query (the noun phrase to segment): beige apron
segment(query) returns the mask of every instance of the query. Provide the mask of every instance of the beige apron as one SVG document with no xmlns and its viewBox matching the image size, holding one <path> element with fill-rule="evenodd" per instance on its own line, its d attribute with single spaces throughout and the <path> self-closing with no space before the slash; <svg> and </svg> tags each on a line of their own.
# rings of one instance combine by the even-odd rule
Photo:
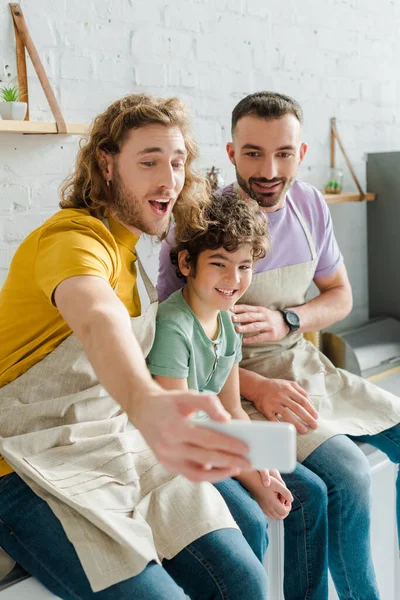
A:
<svg viewBox="0 0 400 600">
<path fill-rule="evenodd" d="M 17 379 L 0 389 L 0 452 L 35 493 L 46 501 L 61 522 L 67 536 L 74 546 L 94 592 L 101 590 L 141 572 L 148 562 L 172 558 L 192 541 L 212 531 L 226 527 L 237 527 L 223 499 L 214 486 L 208 483 L 195 484 L 183 477 L 171 475 L 161 466 L 137 429 L 128 421 L 127 416 L 99 383 L 80 342 L 71 334 L 55 350 Z M 145 314 L 132 320 L 132 328 L 146 356 L 149 352 L 154 336 L 157 301 L 156 291 L 138 261 L 139 266 L 151 303 Z"/>
<path fill-rule="evenodd" d="M 378 433 L 400 422 L 400 399 L 388 392 L 384 391 L 359 377 L 335 367 L 313 344 L 305 340 L 302 334 L 292 333 L 279 342 L 275 342 L 250 345 L 243 344 L 243 359 L 240 366 L 269 378 L 285 379 L 295 381 L 309 393 L 312 402 L 319 414 L 319 427 L 297 437 L 298 460 L 302 461 L 315 449 L 326 440 L 337 434 L 361 435 Z M 317 255 L 312 237 L 304 221 L 293 200 L 287 197 L 304 230 L 311 252 L 312 260 L 299 264 L 279 268 L 254 275 L 252 283 L 240 302 L 244 304 L 264 306 L 272 310 L 281 309 L 303 305 L 306 301 L 306 295 L 313 279 L 317 262 Z M 244 401 L 243 406 L 252 419 L 259 420 L 265 419 L 250 402 Z"/>
</svg>

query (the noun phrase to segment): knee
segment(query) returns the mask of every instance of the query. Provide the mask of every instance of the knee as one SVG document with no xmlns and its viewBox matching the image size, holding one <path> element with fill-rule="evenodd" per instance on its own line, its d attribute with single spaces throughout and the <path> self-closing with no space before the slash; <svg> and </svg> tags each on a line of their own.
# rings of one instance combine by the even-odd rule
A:
<svg viewBox="0 0 400 600">
<path fill-rule="evenodd" d="M 246 532 L 242 532 L 245 536 L 251 548 L 258 558 L 262 561 L 268 545 L 268 522 L 266 516 L 258 505 L 254 505 L 253 509 L 246 520 Z"/>
<path fill-rule="evenodd" d="M 235 574 L 234 579 L 231 579 L 230 584 L 232 587 L 231 594 L 227 597 L 238 598 L 253 598 L 259 600 L 266 600 L 268 595 L 268 581 L 265 569 L 262 565 L 251 552 L 246 552 L 237 557 L 233 564 L 231 564 L 232 570 Z"/>
<path fill-rule="evenodd" d="M 309 515 L 313 521 L 320 516 L 327 514 L 328 498 L 328 489 L 326 483 L 317 475 L 311 471 L 308 471 L 307 476 L 299 481 L 298 480 L 292 489 L 289 484 L 288 486 L 294 496 L 293 509 L 303 509 L 304 512 Z"/>
<path fill-rule="evenodd" d="M 370 466 L 367 458 L 361 450 L 357 448 L 357 452 L 341 461 L 340 468 L 337 473 L 336 487 L 347 502 L 356 501 L 358 504 L 364 502 L 369 504 L 371 500 L 371 489 L 372 483 Z"/>
</svg>

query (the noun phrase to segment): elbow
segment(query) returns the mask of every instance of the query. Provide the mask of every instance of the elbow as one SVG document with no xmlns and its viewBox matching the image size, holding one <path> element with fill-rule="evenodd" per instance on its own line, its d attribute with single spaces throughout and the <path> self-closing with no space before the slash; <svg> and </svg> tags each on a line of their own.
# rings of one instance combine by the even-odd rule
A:
<svg viewBox="0 0 400 600">
<path fill-rule="evenodd" d="M 99 305 L 94 306 L 87 312 L 85 320 L 80 325 L 79 329 L 74 332 L 85 348 L 91 345 L 95 339 L 99 338 L 99 332 L 105 333 L 104 332 L 112 330 L 119 321 L 123 318 L 129 323 L 129 315 L 125 308 L 118 307 L 98 304 Z"/>
<path fill-rule="evenodd" d="M 351 312 L 353 307 L 353 297 L 351 287 L 349 286 L 350 287 L 346 287 L 342 304 L 342 317 L 343 319 L 348 316 Z"/>
</svg>

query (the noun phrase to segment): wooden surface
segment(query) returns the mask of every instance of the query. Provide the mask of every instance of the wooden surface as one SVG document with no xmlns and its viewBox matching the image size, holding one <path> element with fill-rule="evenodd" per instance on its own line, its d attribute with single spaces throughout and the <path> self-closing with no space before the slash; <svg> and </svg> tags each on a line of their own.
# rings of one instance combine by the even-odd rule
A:
<svg viewBox="0 0 400 600">
<path fill-rule="evenodd" d="M 16 53 L 17 71 L 18 77 L 19 97 L 20 101 L 27 103 L 27 110 L 25 118 L 25 121 L 29 121 L 29 107 L 28 84 L 27 75 L 26 58 L 25 47 L 15 22 L 14 23 L 14 27 L 16 43 Z"/>
<path fill-rule="evenodd" d="M 13 120 L 0 120 L 0 133 L 11 133 L 42 134 L 57 134 L 58 132 L 56 123 L 46 122 L 19 121 Z M 66 124 L 66 134 L 72 134 L 76 135 L 89 133 L 89 125 L 83 124 Z"/>
<path fill-rule="evenodd" d="M 31 37 L 21 9 L 20 5 L 16 3 L 9 3 L 15 25 L 19 33 L 22 42 L 28 52 L 43 89 L 48 102 L 56 122 L 58 133 L 67 133 L 66 125 L 59 106 L 38 54 L 35 46 Z"/>
<path fill-rule="evenodd" d="M 376 193 L 365 193 L 364 198 L 360 198 L 360 194 L 356 193 L 351 193 L 329 194 L 324 194 L 325 201 L 329 204 L 333 204 L 347 202 L 372 201 L 376 199 Z"/>
</svg>

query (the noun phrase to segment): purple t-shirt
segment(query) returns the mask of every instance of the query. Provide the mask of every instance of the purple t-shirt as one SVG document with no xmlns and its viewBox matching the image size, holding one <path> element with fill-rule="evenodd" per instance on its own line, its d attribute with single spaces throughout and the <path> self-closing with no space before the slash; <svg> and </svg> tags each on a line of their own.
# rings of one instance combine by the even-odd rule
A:
<svg viewBox="0 0 400 600">
<path fill-rule="evenodd" d="M 331 217 L 328 207 L 321 193 L 310 184 L 296 180 L 288 192 L 285 204 L 282 209 L 268 213 L 270 227 L 271 247 L 266 256 L 255 263 L 254 272 L 259 273 L 312 260 L 311 251 L 302 226 L 291 205 L 295 203 L 311 234 L 316 250 L 318 259 L 314 279 L 326 277 L 335 273 L 339 266 L 343 264 L 343 259 L 334 235 Z M 183 286 L 183 280 L 176 276 L 175 267 L 171 264 L 169 255 L 174 236 L 170 234 L 167 239 L 162 245 L 160 253 L 157 289 L 160 302 L 164 300 L 173 292 Z M 231 190 L 232 184 L 224 189 Z"/>
</svg>

